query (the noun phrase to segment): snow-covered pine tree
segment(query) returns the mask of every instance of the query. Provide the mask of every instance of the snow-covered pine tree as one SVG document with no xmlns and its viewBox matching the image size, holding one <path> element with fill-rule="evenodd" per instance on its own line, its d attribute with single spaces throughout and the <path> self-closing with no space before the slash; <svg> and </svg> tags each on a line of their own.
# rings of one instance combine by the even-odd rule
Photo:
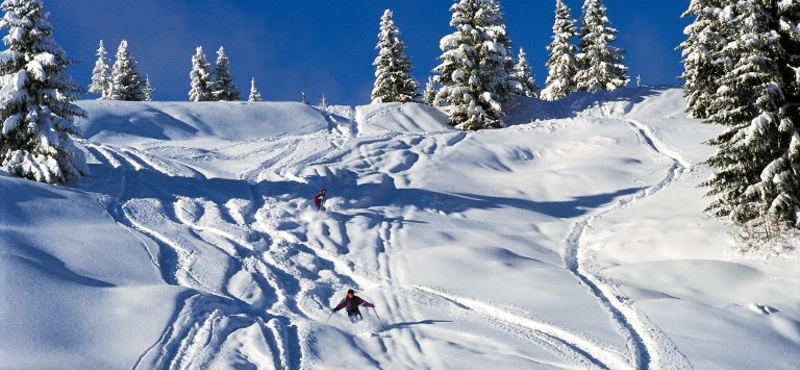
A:
<svg viewBox="0 0 800 370">
<path fill-rule="evenodd" d="M 96 55 L 98 56 L 92 74 L 92 81 L 88 89 L 89 94 L 90 93 L 100 94 L 100 100 L 108 100 L 111 98 L 113 85 L 111 74 L 111 70 L 110 61 L 102 40 L 100 40 Z"/>
<path fill-rule="evenodd" d="M 9 48 L 0 52 L 0 145 L 0 167 L 14 175 L 46 183 L 65 182 L 87 173 L 86 158 L 75 145 L 70 135 L 79 133 L 73 121 L 77 117 L 85 117 L 86 113 L 73 103 L 74 95 L 82 90 L 65 71 L 71 63 L 65 52 L 53 37 L 53 28 L 49 21 L 50 15 L 45 9 L 41 0 L 4 0 L 0 7 L 5 14 L 0 23 L 0 30 L 8 29 L 8 34 L 3 39 L 3 44 Z"/>
<path fill-rule="evenodd" d="M 437 92 L 434 81 L 432 76 L 428 78 L 422 98 L 424 103 L 433 106 Z"/>
<path fill-rule="evenodd" d="M 220 47 L 217 52 L 216 68 L 214 72 L 215 78 L 213 96 L 214 100 L 223 101 L 237 101 L 241 99 L 241 92 L 234 84 L 233 77 L 230 73 L 229 59 L 225 53 L 224 48 Z"/>
<path fill-rule="evenodd" d="M 213 85 L 211 67 L 204 54 L 202 46 L 197 46 L 195 55 L 192 58 L 192 68 L 190 74 L 190 78 L 191 88 L 188 94 L 191 101 L 197 102 L 213 100 Z"/>
<path fill-rule="evenodd" d="M 708 208 L 720 216 L 727 216 L 738 222 L 778 222 L 800 227 L 800 137 L 797 94 L 800 40 L 800 7 L 793 1 L 756 0 L 739 0 L 725 11 L 731 16 L 732 29 L 737 32 L 722 49 L 722 56 L 731 62 L 731 70 L 720 78 L 717 93 L 709 108 L 713 113 L 705 122 L 727 126 L 727 130 L 708 142 L 717 147 L 717 152 L 707 159 L 707 163 L 716 168 L 716 172 L 703 185 L 712 188 L 707 194 L 716 197 Z M 791 15 L 785 18 L 780 17 L 787 9 Z"/>
<path fill-rule="evenodd" d="M 142 101 L 145 97 L 143 91 L 145 82 L 138 70 L 138 65 L 128 49 L 128 44 L 126 40 L 122 40 L 118 48 L 116 55 L 116 59 L 112 69 L 112 92 L 110 98 L 111 100 L 134 101 Z"/>
<path fill-rule="evenodd" d="M 143 90 L 142 90 L 144 98 L 143 100 L 146 101 L 154 101 L 153 96 L 153 92 L 156 90 L 150 85 L 149 75 L 145 77 L 145 82 Z"/>
<path fill-rule="evenodd" d="M 573 43 L 573 39 L 577 37 L 576 22 L 571 16 L 571 10 L 560 0 L 556 0 L 555 20 L 553 26 L 553 32 L 552 41 L 547 47 L 550 53 L 546 65 L 548 69 L 548 76 L 546 80 L 546 86 L 541 92 L 540 97 L 544 100 L 552 101 L 562 99 L 576 91 L 575 78 L 578 68 L 576 57 L 576 47 Z"/>
<path fill-rule="evenodd" d="M 419 83 L 410 75 L 413 70 L 411 61 L 405 54 L 406 46 L 398 37 L 400 33 L 393 20 L 393 12 L 387 8 L 381 17 L 380 26 L 376 48 L 379 52 L 372 65 L 376 66 L 374 87 L 370 97 L 373 103 L 397 102 L 406 100 L 415 101 L 419 99 Z"/>
<path fill-rule="evenodd" d="M 478 14 L 478 23 L 488 39 L 478 46 L 481 63 L 479 70 L 486 90 L 492 94 L 492 99 L 500 103 L 501 119 L 506 113 L 502 111 L 515 94 L 519 94 L 523 90 L 522 83 L 517 78 L 512 50 L 512 44 L 508 36 L 505 24 L 505 18 L 498 0 L 485 0 L 484 10 Z"/>
<path fill-rule="evenodd" d="M 771 169 L 775 173 L 774 182 L 778 194 L 772 203 L 770 211 L 780 219 L 791 220 L 794 216 L 794 227 L 800 230 L 800 2 L 788 0 L 783 0 L 777 3 L 777 12 L 778 32 L 781 44 L 788 54 L 786 63 L 779 65 L 785 84 L 784 93 L 786 97 L 786 104 L 781 108 L 784 116 L 779 127 L 784 143 L 787 148 L 785 155 L 780 160 L 775 162 Z"/>
<path fill-rule="evenodd" d="M 248 101 L 253 102 L 261 101 L 261 96 L 259 92 L 257 91 L 254 78 L 252 78 L 251 81 L 251 86 L 250 93 L 248 99 Z"/>
<path fill-rule="evenodd" d="M 435 100 L 435 105 L 443 106 L 451 121 L 451 125 L 463 130 L 476 130 L 487 127 L 501 127 L 499 113 L 489 117 L 490 105 L 483 102 L 479 108 L 479 103 L 483 97 L 485 91 L 478 75 L 478 68 L 480 64 L 480 57 L 476 46 L 484 40 L 484 35 L 476 21 L 477 13 L 482 10 L 482 0 L 461 0 L 450 7 L 452 13 L 450 25 L 456 28 L 455 32 L 444 37 L 440 41 L 440 48 L 443 53 L 438 59 L 443 63 L 433 69 L 435 82 L 441 86 L 437 93 Z"/>
<path fill-rule="evenodd" d="M 526 97 L 538 97 L 539 88 L 535 83 L 535 78 L 530 66 L 526 59 L 526 54 L 522 48 L 520 48 L 518 56 L 518 61 L 515 67 L 515 80 L 519 81 L 520 87 L 521 90 L 517 92 L 518 95 Z"/>
<path fill-rule="evenodd" d="M 610 22 L 606 14 L 606 7 L 602 5 L 602 0 L 586 0 L 582 8 L 583 13 L 581 18 L 579 52 L 576 56 L 579 67 L 575 80 L 577 90 L 594 93 L 601 90 L 611 91 L 624 86 L 629 82 L 628 68 L 622 64 L 624 50 L 611 45 L 616 39 L 617 30 L 611 27 Z"/>
<path fill-rule="evenodd" d="M 439 45 L 443 53 L 438 59 L 443 62 L 434 69 L 434 82 L 441 86 L 436 95 L 434 104 L 443 106 L 451 121 L 452 125 L 459 129 L 468 130 L 503 127 L 504 104 L 510 100 L 514 81 L 512 75 L 514 65 L 510 50 L 510 42 L 506 34 L 503 16 L 499 4 L 493 0 L 461 0 L 450 7 L 452 13 L 450 25 L 456 28 L 455 32 L 442 38 Z"/>
<path fill-rule="evenodd" d="M 728 43 L 723 35 L 725 28 L 731 29 L 729 23 L 723 16 L 722 10 L 725 0 L 692 0 L 687 10 L 681 17 L 695 16 L 694 22 L 684 29 L 684 33 L 688 38 L 677 47 L 682 51 L 682 59 L 684 67 L 684 73 L 679 77 L 685 80 L 684 87 L 684 93 L 687 103 L 687 110 L 694 118 L 706 118 L 710 116 L 709 106 L 714 97 L 719 86 L 717 80 L 726 74 L 728 67 L 721 55 L 721 49 Z"/>
</svg>

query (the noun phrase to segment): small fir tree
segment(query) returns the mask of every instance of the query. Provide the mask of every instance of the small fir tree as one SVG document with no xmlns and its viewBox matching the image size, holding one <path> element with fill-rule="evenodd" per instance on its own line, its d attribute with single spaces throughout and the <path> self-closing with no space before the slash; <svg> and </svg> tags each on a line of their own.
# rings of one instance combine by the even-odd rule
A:
<svg viewBox="0 0 800 370">
<path fill-rule="evenodd" d="M 4 0 L 0 6 L 5 15 L 0 21 L 0 30 L 8 29 L 8 33 L 3 39 L 3 44 L 9 48 L 0 52 L 0 143 L 0 168 L 14 175 L 46 183 L 65 182 L 87 173 L 86 160 L 83 154 L 75 145 L 70 135 L 77 135 L 78 131 L 73 121 L 77 117 L 86 117 L 86 113 L 74 104 L 75 94 L 83 91 L 66 72 L 67 66 L 73 63 L 67 57 L 65 52 L 53 37 L 53 28 L 49 21 L 50 15 L 45 9 L 41 0 Z"/>
<path fill-rule="evenodd" d="M 251 81 L 251 86 L 250 93 L 248 99 L 248 101 L 253 102 L 261 101 L 261 96 L 259 92 L 257 91 L 254 78 L 252 78 Z"/>
<path fill-rule="evenodd" d="M 229 59 L 225 53 L 224 48 L 221 46 L 217 52 L 216 68 L 214 74 L 216 78 L 214 85 L 213 95 L 215 100 L 222 101 L 237 101 L 241 99 L 241 92 L 234 84 L 233 77 L 230 73 Z"/>
<path fill-rule="evenodd" d="M 434 81 L 432 76 L 428 78 L 425 89 L 423 93 L 423 101 L 427 104 L 433 106 L 437 92 Z"/>
<path fill-rule="evenodd" d="M 571 10 L 564 4 L 562 0 L 556 0 L 555 20 L 553 26 L 553 32 L 552 41 L 547 47 L 550 53 L 549 58 L 546 64 L 548 68 L 548 76 L 546 80 L 546 86 L 541 93 L 541 99 L 551 101 L 558 100 L 568 96 L 576 91 L 575 82 L 575 75 L 577 74 L 578 66 L 576 58 L 576 47 L 572 41 L 577 35 L 575 21 L 571 16 Z"/>
<path fill-rule="evenodd" d="M 142 101 L 145 97 L 143 91 L 145 82 L 138 70 L 138 65 L 134 58 L 128 50 L 128 44 L 126 40 L 122 40 L 118 48 L 116 55 L 116 60 L 113 66 L 112 73 L 112 89 L 111 100 L 136 101 Z"/>
<path fill-rule="evenodd" d="M 188 94 L 191 101 L 197 102 L 213 100 L 213 85 L 210 65 L 207 61 L 206 57 L 201 46 L 197 46 L 195 55 L 192 58 L 192 68 L 190 74 L 191 89 Z"/>
<path fill-rule="evenodd" d="M 606 15 L 606 7 L 602 5 L 602 0 L 586 0 L 582 8 L 583 14 L 580 29 L 580 41 L 579 45 L 580 51 L 576 57 L 579 65 L 579 69 L 575 77 L 576 86 L 577 90 L 594 93 L 601 90 L 611 91 L 624 86 L 629 82 L 628 68 L 622 64 L 624 50 L 611 45 L 616 39 L 617 30 L 610 26 L 610 22 Z"/>
<path fill-rule="evenodd" d="M 526 97 L 538 97 L 538 87 L 535 83 L 535 78 L 532 72 L 531 68 L 526 59 L 526 55 L 524 49 L 520 48 L 518 58 L 518 62 L 515 67 L 515 80 L 519 82 L 519 87 L 517 93 L 518 95 Z"/>
<path fill-rule="evenodd" d="M 377 56 L 373 63 L 376 68 L 374 86 L 371 97 L 373 103 L 397 102 L 409 100 L 416 101 L 419 97 L 419 83 L 410 75 L 413 70 L 411 60 L 405 56 L 406 45 L 398 38 L 400 33 L 393 20 L 392 10 L 386 9 L 381 19 L 378 37 L 379 41 L 376 47 L 379 51 Z"/>
<path fill-rule="evenodd" d="M 145 84 L 143 90 L 144 101 L 154 101 L 153 96 L 153 92 L 156 90 L 150 85 L 149 74 L 145 79 Z"/>
<path fill-rule="evenodd" d="M 92 74 L 92 81 L 87 92 L 91 93 L 100 94 L 100 100 L 111 100 L 113 84 L 111 73 L 110 61 L 102 39 L 96 52 L 97 58 Z"/>
</svg>

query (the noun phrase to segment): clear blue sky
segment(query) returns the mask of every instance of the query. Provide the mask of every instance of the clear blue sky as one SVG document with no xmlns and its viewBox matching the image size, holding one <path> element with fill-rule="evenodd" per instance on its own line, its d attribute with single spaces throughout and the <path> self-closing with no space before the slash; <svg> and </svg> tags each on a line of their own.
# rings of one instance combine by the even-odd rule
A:
<svg viewBox="0 0 800 370">
<path fill-rule="evenodd" d="M 438 47 L 440 38 L 454 31 L 449 25 L 451 0 L 349 0 L 345 2 L 324 0 L 43 0 L 51 14 L 57 42 L 66 50 L 68 57 L 81 63 L 68 69 L 78 84 L 89 86 L 98 43 L 102 38 L 112 60 L 121 39 L 128 39 L 129 49 L 138 62 L 141 73 L 149 75 L 156 101 L 187 101 L 191 58 L 197 46 L 202 46 L 210 62 L 215 63 L 217 49 L 223 45 L 229 58 L 236 83 L 246 97 L 253 76 L 264 100 L 299 100 L 301 90 L 315 104 L 323 93 L 331 104 L 363 104 L 368 102 L 372 86 L 379 19 L 385 9 L 390 8 L 415 69 L 414 75 L 423 87 L 441 52 Z M 644 84 L 680 84 L 676 77 L 681 74 L 680 53 L 674 49 L 684 38 L 682 31 L 691 20 L 679 18 L 688 6 L 690 0 L 604 0 L 612 25 L 619 30 L 617 46 L 623 48 L 634 87 L 636 75 L 640 75 Z M 506 16 L 506 26 L 517 53 L 519 46 L 525 49 L 539 86 L 543 88 L 546 76 L 547 46 L 551 40 L 555 0 L 500 0 Z M 565 0 L 576 19 L 584 0 Z"/>
</svg>

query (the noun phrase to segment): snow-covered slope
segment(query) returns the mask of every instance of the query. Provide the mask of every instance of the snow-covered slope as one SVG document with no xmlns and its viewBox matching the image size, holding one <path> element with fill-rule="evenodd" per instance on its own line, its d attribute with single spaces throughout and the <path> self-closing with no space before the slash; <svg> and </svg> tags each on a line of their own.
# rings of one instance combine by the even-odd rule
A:
<svg viewBox="0 0 800 370">
<path fill-rule="evenodd" d="M 800 365 L 800 268 L 796 253 L 743 256 L 735 253 L 728 225 L 701 212 L 708 201 L 697 186 L 710 172 L 701 162 L 713 149 L 700 144 L 720 130 L 686 117 L 680 89 L 662 87 L 631 89 L 596 95 L 578 94 L 557 103 L 519 99 L 504 129 L 467 133 L 451 129 L 437 109 L 410 103 L 320 109 L 296 103 L 171 103 L 79 102 L 91 116 L 80 124 L 92 174 L 69 186 L 48 186 L 0 174 L 0 369 L 581 369 L 797 369 Z M 377 307 L 361 310 L 367 320 L 352 326 L 342 312 L 329 316 L 348 288 Z M 316 213 L 309 200 L 321 187 L 329 188 L 328 213 Z"/>
</svg>

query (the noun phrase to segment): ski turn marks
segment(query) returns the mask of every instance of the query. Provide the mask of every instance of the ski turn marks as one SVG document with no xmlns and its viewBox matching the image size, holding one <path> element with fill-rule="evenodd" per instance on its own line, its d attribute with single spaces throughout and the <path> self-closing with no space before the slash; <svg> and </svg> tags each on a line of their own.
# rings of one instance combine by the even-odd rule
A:
<svg viewBox="0 0 800 370">
<path fill-rule="evenodd" d="M 585 234 L 591 230 L 593 222 L 626 207 L 632 203 L 640 201 L 666 188 L 679 179 L 692 165 L 654 133 L 653 129 L 643 123 L 630 119 L 626 121 L 639 139 L 640 143 L 648 150 L 667 159 L 671 164 L 666 176 L 652 186 L 626 199 L 623 199 L 599 212 L 574 222 L 568 235 L 562 242 L 563 248 L 562 253 L 564 264 L 598 301 L 608 314 L 611 322 L 627 343 L 629 364 L 626 368 L 640 370 L 691 369 L 692 367 L 684 355 L 679 352 L 673 342 L 629 300 L 620 292 L 613 282 L 604 277 L 595 265 L 591 263 L 591 253 L 582 241 Z"/>
</svg>

